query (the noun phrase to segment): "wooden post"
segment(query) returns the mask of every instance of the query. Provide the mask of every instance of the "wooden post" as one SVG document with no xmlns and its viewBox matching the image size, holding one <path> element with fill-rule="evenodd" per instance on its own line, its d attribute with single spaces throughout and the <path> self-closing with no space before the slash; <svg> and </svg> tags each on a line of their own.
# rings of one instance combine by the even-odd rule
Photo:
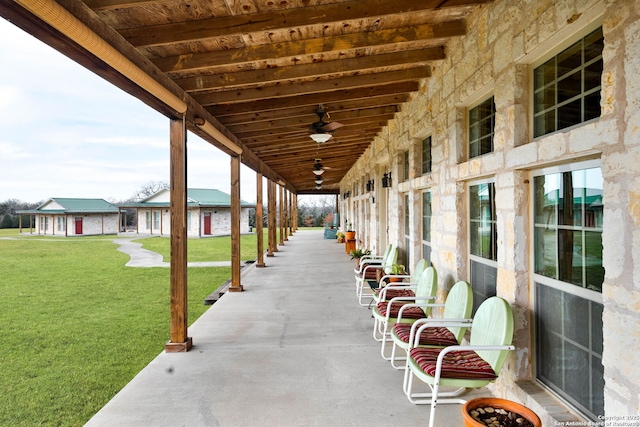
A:
<svg viewBox="0 0 640 427">
<path fill-rule="evenodd" d="M 265 267 L 264 258 L 263 213 L 263 177 L 262 173 L 258 172 L 256 174 L 256 192 L 257 196 L 256 203 L 256 212 L 255 216 L 257 240 L 257 258 L 256 267 Z"/>
<path fill-rule="evenodd" d="M 284 221 L 283 219 L 284 231 L 284 241 L 288 241 L 289 231 L 289 222 L 290 218 L 289 211 L 289 191 L 283 188 L 283 204 L 284 206 L 283 213 Z"/>
<path fill-rule="evenodd" d="M 268 183 L 267 194 L 268 226 L 268 240 L 267 257 L 273 257 L 276 244 L 276 229 L 275 196 L 275 183 L 269 179 Z"/>
<path fill-rule="evenodd" d="M 184 119 L 173 119 L 170 123 L 170 219 L 171 223 L 170 238 L 171 251 L 170 270 L 170 292 L 171 296 L 170 311 L 170 340 L 165 347 L 166 352 L 186 352 L 192 347 L 192 339 L 187 336 L 188 315 L 187 306 L 187 269 L 186 194 L 187 190 L 186 173 L 186 125 Z"/>
<path fill-rule="evenodd" d="M 280 245 L 284 245 L 284 205 L 283 201 L 284 195 L 284 188 L 281 186 L 279 186 L 279 243 Z"/>
<path fill-rule="evenodd" d="M 231 159 L 231 285 L 228 290 L 231 292 L 242 292 L 243 288 L 240 281 L 240 219 L 241 215 L 240 196 L 240 156 L 232 156 Z"/>
</svg>

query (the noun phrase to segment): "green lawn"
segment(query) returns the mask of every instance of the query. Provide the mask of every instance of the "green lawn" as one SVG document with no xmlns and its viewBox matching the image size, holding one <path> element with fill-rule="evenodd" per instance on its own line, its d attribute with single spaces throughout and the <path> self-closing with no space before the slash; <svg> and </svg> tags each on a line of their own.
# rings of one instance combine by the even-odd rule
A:
<svg viewBox="0 0 640 427">
<path fill-rule="evenodd" d="M 0 426 L 81 426 L 161 351 L 169 338 L 169 268 L 125 268 L 128 256 L 117 251 L 112 237 L 19 237 L 15 230 L 0 230 L 0 321 L 2 336 L 2 356 L 0 360 Z M 189 319 L 191 323 L 206 310 L 202 300 L 230 277 L 230 268 L 189 268 Z M 212 260 L 225 258 L 223 248 L 230 248 L 229 237 L 189 240 L 189 255 L 191 260 Z M 250 249 L 252 236 L 243 236 L 243 252 L 247 247 L 245 259 L 255 258 L 255 234 L 254 247 Z M 165 244 L 168 255 L 168 238 L 143 239 L 152 250 Z"/>
</svg>

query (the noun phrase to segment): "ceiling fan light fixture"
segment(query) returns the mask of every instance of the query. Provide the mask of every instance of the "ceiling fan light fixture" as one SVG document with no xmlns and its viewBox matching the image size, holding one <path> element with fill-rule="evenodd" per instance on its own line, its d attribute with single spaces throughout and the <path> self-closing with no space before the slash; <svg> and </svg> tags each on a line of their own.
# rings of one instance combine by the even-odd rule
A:
<svg viewBox="0 0 640 427">
<path fill-rule="evenodd" d="M 321 144 L 325 143 L 326 142 L 331 138 L 331 134 L 327 133 L 315 133 L 310 135 L 311 139 L 315 141 L 316 143 Z"/>
<path fill-rule="evenodd" d="M 321 185 L 323 182 L 323 178 L 321 176 L 317 176 L 315 179 L 315 184 L 317 185 Z"/>
<path fill-rule="evenodd" d="M 316 163 L 314 164 L 313 173 L 318 176 L 322 175 L 324 172 L 324 168 L 319 159 L 316 159 Z"/>
</svg>

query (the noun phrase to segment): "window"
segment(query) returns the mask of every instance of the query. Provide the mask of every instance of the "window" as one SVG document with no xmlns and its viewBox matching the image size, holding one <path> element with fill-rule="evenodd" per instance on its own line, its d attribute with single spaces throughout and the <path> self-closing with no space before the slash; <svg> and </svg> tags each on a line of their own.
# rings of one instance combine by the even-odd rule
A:
<svg viewBox="0 0 640 427">
<path fill-rule="evenodd" d="M 491 97 L 473 108 L 469 109 L 469 158 L 476 157 L 493 151 L 493 139 L 495 123 L 495 108 L 494 97 Z"/>
<path fill-rule="evenodd" d="M 409 152 L 408 150 L 404 152 L 403 157 L 403 181 L 407 181 L 409 179 L 410 171 L 410 165 Z"/>
<path fill-rule="evenodd" d="M 469 186 L 470 202 L 469 217 L 470 215 L 469 233 L 470 282 L 472 286 L 474 295 L 474 312 L 485 299 L 496 295 L 497 263 L 497 238 L 495 204 L 495 186 L 493 182 L 488 182 Z"/>
<path fill-rule="evenodd" d="M 408 271 L 411 268 L 407 265 L 410 260 L 410 250 L 411 246 L 410 231 L 410 217 L 411 219 L 410 210 L 410 201 L 409 194 L 404 194 L 404 233 L 405 243 L 404 247 L 405 251 L 405 264 Z"/>
<path fill-rule="evenodd" d="M 432 200 L 432 196 L 430 191 L 422 192 L 422 246 L 423 258 L 430 262 L 431 260 L 431 236 Z"/>
<path fill-rule="evenodd" d="M 159 230 L 160 228 L 160 212 L 156 211 L 154 211 L 153 214 L 153 229 L 155 230 Z"/>
<path fill-rule="evenodd" d="M 58 216 L 57 219 L 57 231 L 61 232 L 65 232 L 65 222 L 66 217 L 60 216 Z"/>
<path fill-rule="evenodd" d="M 189 211 L 187 211 L 187 231 L 188 233 L 191 229 L 192 221 L 192 213 L 189 209 Z"/>
<path fill-rule="evenodd" d="M 542 170 L 534 175 L 534 236 L 536 355 L 536 375 L 538 380 L 556 392 L 594 421 L 604 413 L 602 349 L 602 284 L 605 276 L 602 261 L 603 191 L 603 180 L 600 165 L 590 162 Z"/>
<path fill-rule="evenodd" d="M 603 37 L 602 28 L 599 28 L 533 70 L 534 89 L 534 137 L 545 135 L 599 117 L 601 113 L 600 102 L 601 79 L 603 68 L 602 52 L 603 48 Z"/>
<path fill-rule="evenodd" d="M 145 221 L 146 219 L 145 228 L 146 230 L 150 230 L 151 228 L 151 215 L 150 211 L 146 211 L 145 214 Z"/>
<path fill-rule="evenodd" d="M 432 140 L 431 135 L 422 141 L 422 163 L 421 172 L 423 175 L 432 172 Z"/>
</svg>

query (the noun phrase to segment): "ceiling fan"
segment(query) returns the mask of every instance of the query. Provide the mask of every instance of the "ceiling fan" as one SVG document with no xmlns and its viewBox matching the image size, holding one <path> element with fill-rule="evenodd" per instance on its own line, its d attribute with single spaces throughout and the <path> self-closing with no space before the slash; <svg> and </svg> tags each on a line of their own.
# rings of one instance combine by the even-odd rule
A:
<svg viewBox="0 0 640 427">
<path fill-rule="evenodd" d="M 316 143 L 321 144 L 328 141 L 331 137 L 331 132 L 345 125 L 338 122 L 326 122 L 323 120 L 325 116 L 329 117 L 328 113 L 323 108 L 322 104 L 319 104 L 317 109 L 315 112 L 318 117 L 318 121 L 312 124 L 310 130 L 310 136 Z"/>
</svg>

